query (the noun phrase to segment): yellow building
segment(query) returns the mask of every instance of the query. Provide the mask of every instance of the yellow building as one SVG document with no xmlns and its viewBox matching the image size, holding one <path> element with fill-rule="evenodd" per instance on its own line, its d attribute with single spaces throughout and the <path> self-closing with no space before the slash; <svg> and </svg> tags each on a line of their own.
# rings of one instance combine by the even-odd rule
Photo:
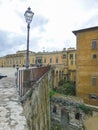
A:
<svg viewBox="0 0 98 130">
<path fill-rule="evenodd" d="M 0 57 L 0 67 L 14 67 L 18 64 L 19 67 L 24 67 L 26 63 L 26 51 L 24 50 L 22 51 L 17 51 L 16 54 L 9 54 L 3 57 Z M 29 51 L 29 59 L 30 63 L 33 63 L 29 65 L 33 66 L 31 65 L 36 63 L 34 61 L 35 59 L 35 53 L 31 51 Z"/>
<path fill-rule="evenodd" d="M 76 88 L 77 96 L 79 96 L 83 98 L 85 102 L 90 104 L 97 105 L 98 105 L 98 27 L 91 27 L 93 28 L 88 28 L 74 31 L 72 32 L 76 35 L 77 41 L 77 64 L 76 81 Z"/>
<path fill-rule="evenodd" d="M 55 78 L 54 79 L 54 87 L 57 87 L 58 86 L 58 82 L 62 79 L 71 80 L 75 81 L 76 78 L 75 77 L 76 68 L 75 61 L 76 50 L 73 48 L 69 48 L 67 51 L 66 48 L 65 48 L 61 51 L 45 52 L 46 51 L 36 53 L 31 51 L 29 51 L 29 61 L 30 67 L 35 66 L 35 65 L 38 66 L 44 66 L 51 65 L 53 69 L 53 74 Z M 19 67 L 24 67 L 26 62 L 26 50 L 21 50 L 23 51 L 17 51 L 16 54 L 10 54 L 0 58 L 0 67 L 14 67 L 18 64 Z"/>
<path fill-rule="evenodd" d="M 55 80 L 54 83 L 54 87 L 57 87 L 58 86 L 58 82 L 62 79 L 70 80 L 75 81 L 76 81 L 76 50 L 73 48 L 69 48 L 67 51 L 66 48 L 65 48 L 61 51 L 46 52 L 42 52 L 36 53 L 36 64 L 39 65 L 51 65 L 53 69 L 54 73 L 53 74 L 55 78 L 53 79 Z"/>
<path fill-rule="evenodd" d="M 75 48 L 69 48 L 67 52 L 68 54 L 68 61 L 67 59 L 68 67 L 68 72 L 70 76 L 70 79 L 74 81 L 76 81 L 76 59 L 77 51 L 73 49 Z"/>
</svg>

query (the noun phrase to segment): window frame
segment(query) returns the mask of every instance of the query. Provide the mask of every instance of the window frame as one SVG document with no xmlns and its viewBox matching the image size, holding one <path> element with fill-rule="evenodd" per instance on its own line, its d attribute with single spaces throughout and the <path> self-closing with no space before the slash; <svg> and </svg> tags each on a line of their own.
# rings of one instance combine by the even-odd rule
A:
<svg viewBox="0 0 98 130">
<path fill-rule="evenodd" d="M 58 64 L 58 58 L 56 56 L 56 64 Z"/>
<path fill-rule="evenodd" d="M 52 63 L 52 56 L 50 59 L 50 63 Z"/>
<path fill-rule="evenodd" d="M 65 59 L 66 59 L 66 54 L 63 54 L 62 58 Z"/>
<path fill-rule="evenodd" d="M 97 77 L 95 76 L 93 77 L 92 78 L 92 86 L 97 86 Z"/>
<path fill-rule="evenodd" d="M 44 63 L 46 63 L 46 58 L 44 58 Z"/>
<path fill-rule="evenodd" d="M 70 59 L 74 59 L 74 54 L 71 53 L 69 56 Z"/>
<path fill-rule="evenodd" d="M 97 47 L 97 41 L 96 40 L 92 40 L 92 49 L 96 49 Z"/>
</svg>

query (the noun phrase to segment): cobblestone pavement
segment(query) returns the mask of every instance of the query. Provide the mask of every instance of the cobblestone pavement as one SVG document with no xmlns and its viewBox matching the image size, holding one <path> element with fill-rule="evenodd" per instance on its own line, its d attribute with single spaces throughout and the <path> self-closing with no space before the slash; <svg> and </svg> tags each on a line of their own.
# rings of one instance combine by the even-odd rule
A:
<svg viewBox="0 0 98 130">
<path fill-rule="evenodd" d="M 4 68 L 0 68 L 0 73 L 6 74 L 7 72 L 8 77 L 4 78 L 3 77 L 0 81 L 0 130 L 28 130 L 26 121 L 25 117 L 23 113 L 23 109 L 19 99 L 20 99 L 18 94 L 16 90 L 15 82 L 15 78 L 14 73 L 15 73 L 15 69 L 10 69 Z"/>
</svg>

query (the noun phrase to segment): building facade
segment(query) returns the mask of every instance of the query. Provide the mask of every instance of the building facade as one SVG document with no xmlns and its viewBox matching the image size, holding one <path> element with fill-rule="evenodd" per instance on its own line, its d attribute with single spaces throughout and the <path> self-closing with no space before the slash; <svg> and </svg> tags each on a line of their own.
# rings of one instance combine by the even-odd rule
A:
<svg viewBox="0 0 98 130">
<path fill-rule="evenodd" d="M 29 61 L 30 67 L 35 66 L 39 67 L 40 66 L 44 66 L 51 65 L 53 69 L 53 73 L 54 77 L 55 77 L 53 83 L 54 81 L 54 87 L 57 87 L 58 86 L 58 82 L 62 79 L 71 80 L 75 81 L 76 79 L 75 75 L 76 69 L 76 49 L 72 48 L 69 48 L 67 51 L 66 48 L 65 48 L 61 51 L 45 52 L 46 51 L 41 52 L 37 52 L 37 53 L 30 51 L 29 52 Z M 8 55 L 5 56 L 0 58 L 0 67 L 15 67 L 17 65 L 20 67 L 25 67 L 26 59 L 26 51 L 24 50 L 20 51 L 17 51 L 16 54 L 12 54 Z"/>
<path fill-rule="evenodd" d="M 76 35 L 77 47 L 77 61 L 76 65 L 77 69 L 76 74 L 76 88 L 77 96 L 79 96 L 83 98 L 85 102 L 94 105 L 98 105 L 98 27 L 94 27 L 90 28 L 84 29 L 74 31 L 72 32 Z"/>
</svg>

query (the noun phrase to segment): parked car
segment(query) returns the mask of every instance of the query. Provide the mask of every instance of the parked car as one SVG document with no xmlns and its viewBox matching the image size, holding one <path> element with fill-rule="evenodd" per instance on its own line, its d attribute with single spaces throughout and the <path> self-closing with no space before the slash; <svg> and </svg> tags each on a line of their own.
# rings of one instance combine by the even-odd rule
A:
<svg viewBox="0 0 98 130">
<path fill-rule="evenodd" d="M 7 77 L 7 75 L 4 75 L 0 73 L 0 79 L 5 78 L 3 77 Z"/>
</svg>

